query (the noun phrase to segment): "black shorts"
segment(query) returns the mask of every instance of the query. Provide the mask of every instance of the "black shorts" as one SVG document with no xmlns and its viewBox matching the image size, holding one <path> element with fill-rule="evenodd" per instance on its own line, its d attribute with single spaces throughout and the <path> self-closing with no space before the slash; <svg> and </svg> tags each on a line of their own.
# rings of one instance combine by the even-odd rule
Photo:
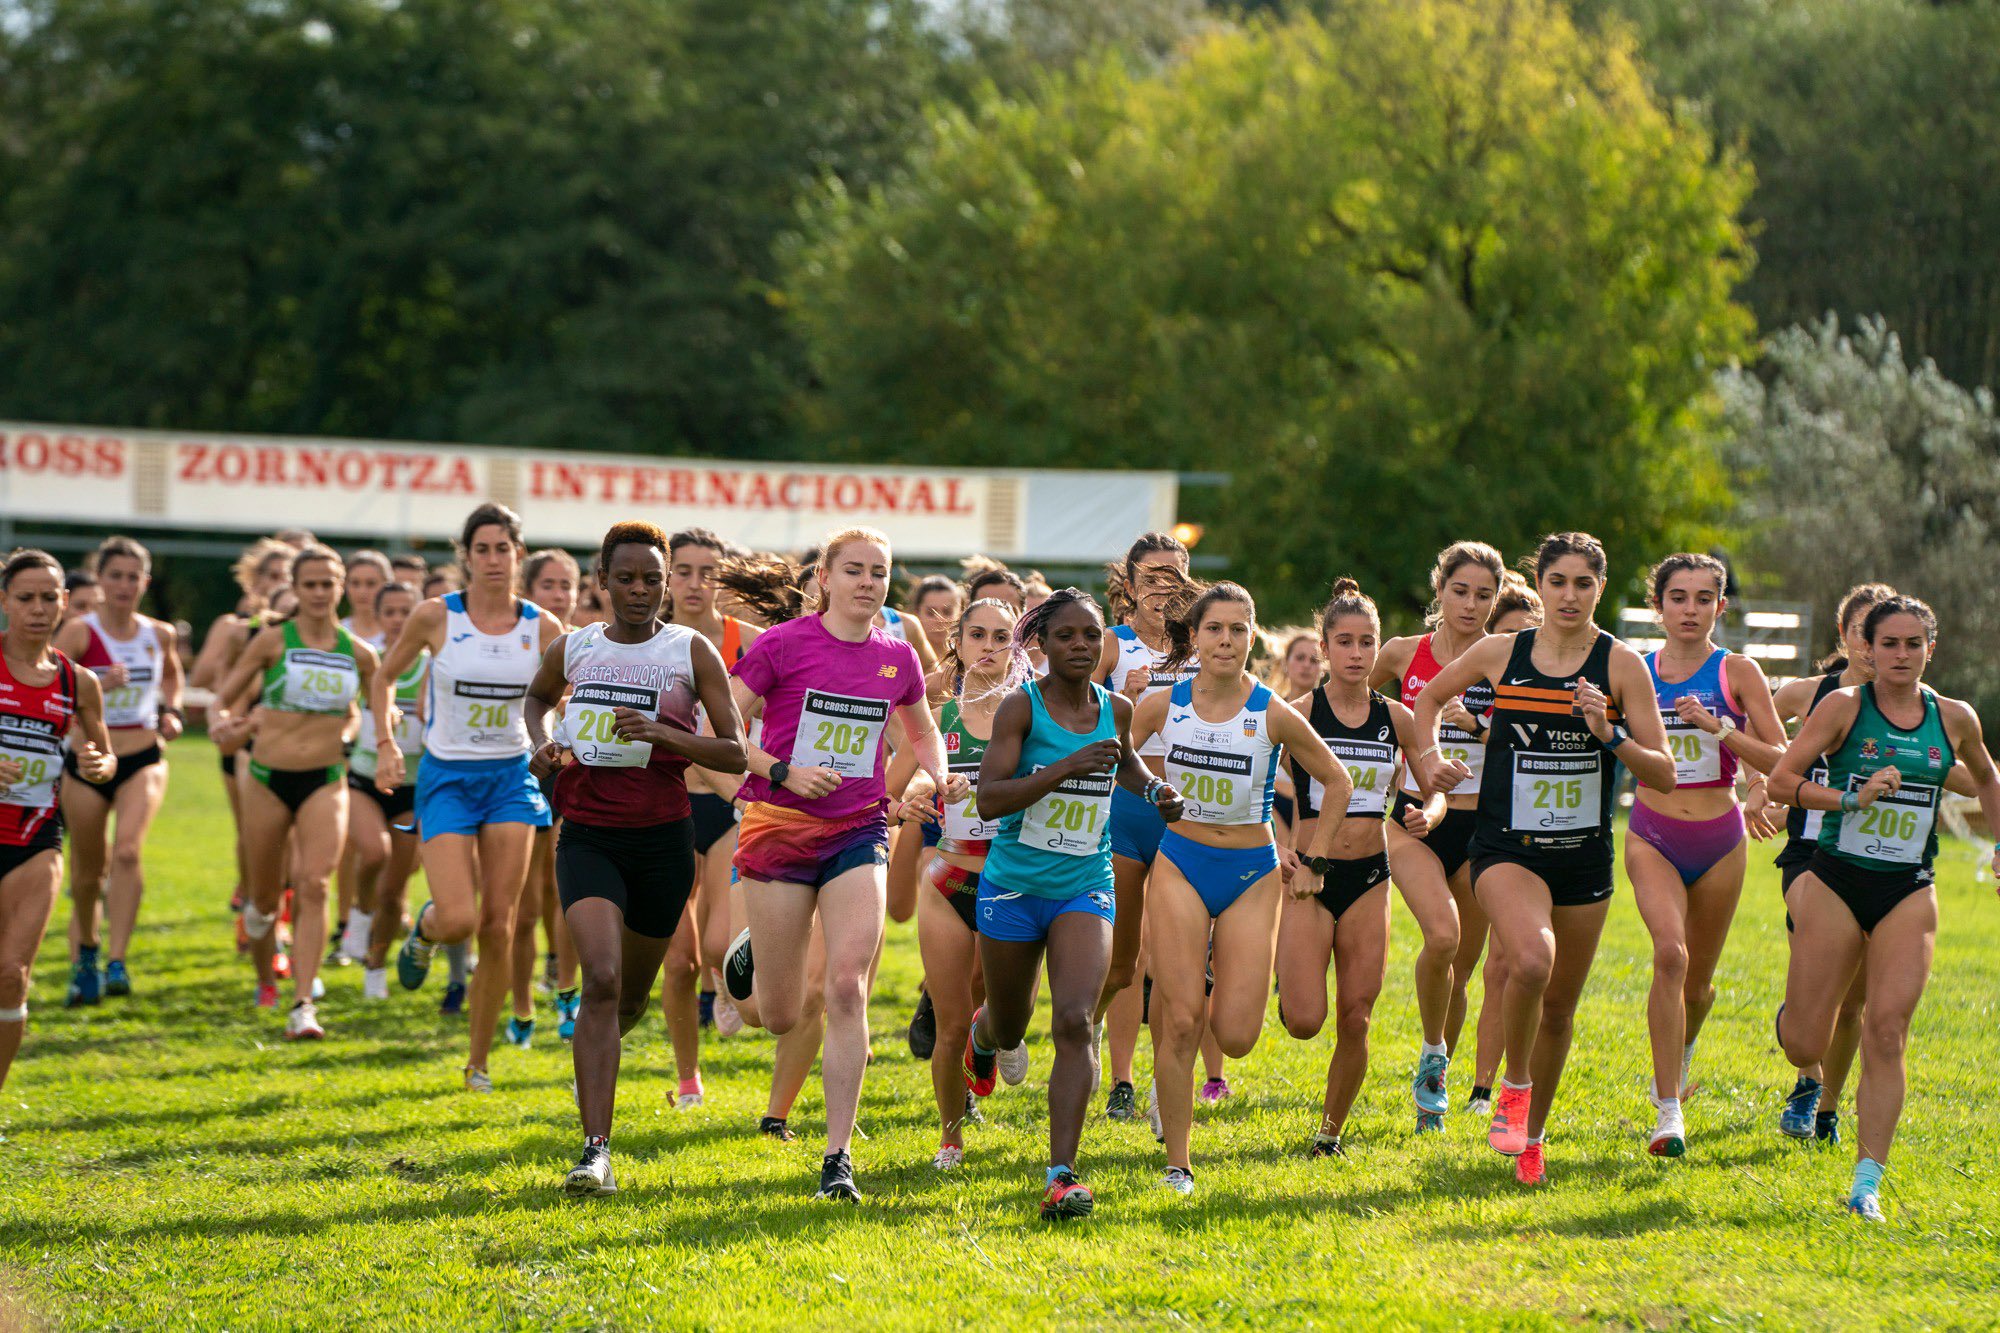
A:
<svg viewBox="0 0 2000 1333">
<path fill-rule="evenodd" d="M 1608 901 L 1613 894 L 1613 866 L 1569 866 L 1536 862 L 1511 853 L 1476 855 L 1472 861 L 1474 885 L 1489 868 L 1504 864 L 1519 866 L 1540 878 L 1548 889 L 1553 907 L 1571 907 L 1588 906 Z"/>
<path fill-rule="evenodd" d="M 60 817 L 53 814 L 25 845 L 0 844 L 0 881 L 43 853 L 52 850 L 61 851 L 63 826 Z"/>
<path fill-rule="evenodd" d="M 1379 853 L 1372 856 L 1332 862 L 1323 878 L 1321 890 L 1315 895 L 1316 899 L 1337 921 L 1364 895 L 1390 878 L 1390 871 L 1386 853 Z"/>
<path fill-rule="evenodd" d="M 335 764 L 319 768 L 296 770 L 273 769 L 252 759 L 250 770 L 253 779 L 266 787 L 283 802 L 295 817 L 306 801 L 322 788 L 342 781 L 346 772 L 344 764 Z"/>
<path fill-rule="evenodd" d="M 618 905 L 627 930 L 656 940 L 673 937 L 695 883 L 694 820 L 686 818 L 664 824 L 635 828 L 607 828 L 588 826 L 566 819 L 561 827 L 556 854 L 556 875 L 560 901 L 565 911 L 584 899 L 603 898 Z"/>
<path fill-rule="evenodd" d="M 372 778 L 364 778 L 350 771 L 347 780 L 350 791 L 372 800 L 382 812 L 387 823 L 394 829 L 400 825 L 406 832 L 411 822 L 410 817 L 413 813 L 416 787 L 414 783 L 406 784 L 385 794 L 377 788 Z"/>
<path fill-rule="evenodd" d="M 1935 880 L 1930 866 L 1916 866 L 1891 870 L 1873 870 L 1853 864 L 1824 851 L 1817 851 L 1805 867 L 1843 902 L 1864 934 L 1871 933 L 1892 910 L 1905 899 L 1930 887 Z"/>
<path fill-rule="evenodd" d="M 717 843 L 734 829 L 736 822 L 736 812 L 732 802 L 718 794 L 706 792 L 689 792 L 689 799 L 694 827 L 693 834 L 695 851 L 705 856 Z"/>
<path fill-rule="evenodd" d="M 82 777 L 73 753 L 65 751 L 63 762 L 64 771 L 87 789 L 95 793 L 108 803 L 113 802 L 120 787 L 127 781 L 145 769 L 161 762 L 164 754 L 157 743 L 143 750 L 119 757 L 114 775 L 103 784 L 91 783 Z"/>
<path fill-rule="evenodd" d="M 1476 823 L 1477 808 L 1448 808 L 1442 820 L 1422 841 L 1437 857 L 1448 880 L 1469 860 L 1469 846 Z M 1402 827 L 1406 810 L 1417 803 L 1406 791 L 1398 790 L 1390 817 L 1398 827 Z"/>
</svg>

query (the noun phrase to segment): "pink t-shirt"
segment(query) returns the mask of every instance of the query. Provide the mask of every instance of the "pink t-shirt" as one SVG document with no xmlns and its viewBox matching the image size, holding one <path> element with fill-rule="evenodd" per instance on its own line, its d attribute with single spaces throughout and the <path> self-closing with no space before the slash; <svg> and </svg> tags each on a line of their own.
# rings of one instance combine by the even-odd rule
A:
<svg viewBox="0 0 2000 1333">
<path fill-rule="evenodd" d="M 922 703 L 926 692 L 920 659 L 910 645 L 872 626 L 867 640 L 851 643 L 832 637 L 818 616 L 807 616 L 778 625 L 759 636 L 731 672 L 764 700 L 761 749 L 792 765 L 830 768 L 842 775 L 842 784 L 826 797 L 810 801 L 753 775 L 743 787 L 742 798 L 800 810 L 828 820 L 846 819 L 886 805 L 887 728 L 895 708 Z"/>
</svg>

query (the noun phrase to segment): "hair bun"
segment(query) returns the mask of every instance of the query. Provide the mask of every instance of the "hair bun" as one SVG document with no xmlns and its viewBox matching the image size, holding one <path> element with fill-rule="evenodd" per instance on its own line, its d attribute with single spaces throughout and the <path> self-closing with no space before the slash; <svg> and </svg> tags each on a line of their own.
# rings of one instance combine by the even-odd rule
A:
<svg viewBox="0 0 2000 1333">
<path fill-rule="evenodd" d="M 1335 580 L 1331 589 L 1331 595 L 1336 598 L 1359 593 L 1361 589 L 1358 581 L 1349 576 L 1342 576 Z"/>
</svg>

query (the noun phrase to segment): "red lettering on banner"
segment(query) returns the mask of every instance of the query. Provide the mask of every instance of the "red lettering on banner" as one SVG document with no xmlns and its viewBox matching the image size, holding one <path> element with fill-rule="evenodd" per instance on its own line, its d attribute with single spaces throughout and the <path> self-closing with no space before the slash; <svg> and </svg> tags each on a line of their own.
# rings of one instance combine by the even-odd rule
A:
<svg viewBox="0 0 2000 1333">
<path fill-rule="evenodd" d="M 476 489 L 474 473 L 467 458 L 459 457 L 452 460 L 448 475 L 437 488 L 441 492 L 449 494 L 472 494 Z"/>
<path fill-rule="evenodd" d="M 708 491 L 707 504 L 734 507 L 739 503 L 738 485 L 740 474 L 709 471 L 707 475 Z"/>
<path fill-rule="evenodd" d="M 872 478 L 870 482 L 870 507 L 892 511 L 899 509 L 899 478 Z"/>
<path fill-rule="evenodd" d="M 853 509 L 861 507 L 864 490 L 859 478 L 851 476 L 841 476 L 833 481 L 831 489 L 833 506 L 842 509 Z"/>
<path fill-rule="evenodd" d="M 749 491 L 744 500 L 745 507 L 769 510 L 780 506 L 781 502 L 773 489 L 772 478 L 767 473 L 756 473 L 751 475 Z"/>
<path fill-rule="evenodd" d="M 779 485 L 779 507 L 786 509 L 796 509 L 802 506 L 797 492 L 802 480 L 797 474 L 786 474 Z"/>
<path fill-rule="evenodd" d="M 469 495 L 477 489 L 474 472 L 466 458 L 446 460 L 427 454 L 328 448 L 288 449 L 282 447 L 181 441 L 176 480 L 190 484 L 252 485 L 314 489 L 332 486 L 351 491 L 372 490 Z M 541 464 L 535 464 L 537 491 L 542 487 Z M 122 450 L 111 455 L 122 471 Z M 121 442 L 111 441 L 115 451 Z"/>
<path fill-rule="evenodd" d="M 975 506 L 961 495 L 962 478 L 950 478 L 945 481 L 947 496 L 945 512 L 949 514 L 969 516 L 975 512 Z"/>
</svg>

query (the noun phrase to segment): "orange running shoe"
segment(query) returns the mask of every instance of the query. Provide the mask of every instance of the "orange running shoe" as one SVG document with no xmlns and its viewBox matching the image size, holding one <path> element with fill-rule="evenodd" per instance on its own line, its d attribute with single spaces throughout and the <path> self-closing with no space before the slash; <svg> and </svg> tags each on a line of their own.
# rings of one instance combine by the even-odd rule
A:
<svg viewBox="0 0 2000 1333">
<path fill-rule="evenodd" d="M 1527 1125 L 1532 1088 L 1514 1088 L 1503 1085 L 1496 1093 L 1493 1116 L 1488 1135 L 1489 1145 L 1494 1151 L 1510 1157 L 1520 1156 L 1528 1146 Z"/>
<path fill-rule="evenodd" d="M 1543 1144 L 1536 1142 L 1525 1146 L 1525 1150 L 1515 1157 L 1515 1173 L 1517 1182 L 1523 1185 L 1537 1186 L 1546 1182 Z"/>
</svg>

